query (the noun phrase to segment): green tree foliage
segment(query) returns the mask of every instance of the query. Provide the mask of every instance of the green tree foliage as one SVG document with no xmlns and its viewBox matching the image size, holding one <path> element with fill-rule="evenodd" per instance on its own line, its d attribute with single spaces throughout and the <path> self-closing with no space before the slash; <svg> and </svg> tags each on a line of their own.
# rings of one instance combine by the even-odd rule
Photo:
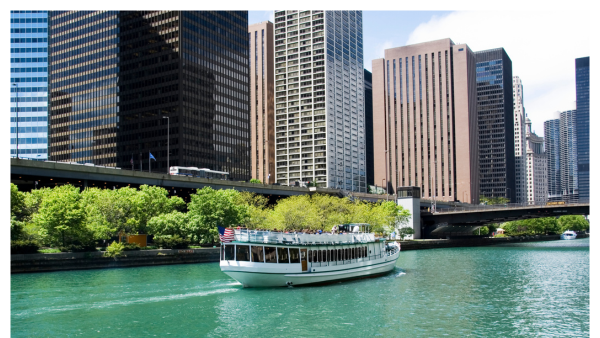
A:
<svg viewBox="0 0 600 338">
<path fill-rule="evenodd" d="M 248 192 L 242 192 L 238 195 L 236 203 L 242 205 L 246 205 L 248 208 L 248 212 L 245 218 L 240 224 L 250 229 L 261 228 L 265 224 L 271 210 L 268 206 L 268 199 L 264 196 Z"/>
<path fill-rule="evenodd" d="M 503 223 L 501 227 L 505 230 L 505 234 L 510 236 L 519 235 L 525 235 L 544 234 L 555 233 L 559 231 L 558 223 L 556 217 L 549 217 L 545 218 L 537 218 L 522 220 L 515 221 Z"/>
<path fill-rule="evenodd" d="M 10 199 L 11 207 L 11 216 L 17 216 L 19 219 L 23 217 L 25 206 L 25 194 L 19 191 L 17 186 L 11 182 L 11 195 Z"/>
<path fill-rule="evenodd" d="M 217 225 L 224 227 L 231 227 L 240 225 L 247 218 L 248 212 L 248 205 L 239 203 L 239 192 L 231 189 L 227 190 L 215 190 L 209 187 L 205 187 L 202 189 L 198 189 L 196 193 L 191 195 L 191 200 L 188 206 L 188 213 L 192 222 L 197 222 L 199 228 L 198 233 L 206 243 L 211 243 L 218 239 Z"/>
<path fill-rule="evenodd" d="M 277 205 L 275 206 L 270 214 L 266 224 L 260 228 L 264 228 L 283 231 L 288 230 L 319 229 L 322 221 L 320 217 L 318 208 L 312 203 L 309 195 L 300 195 L 298 196 L 292 196 L 278 201 Z"/>
<path fill-rule="evenodd" d="M 183 238 L 185 238 L 193 234 L 193 226 L 190 226 L 188 215 L 177 211 L 166 214 L 162 214 L 154 217 L 148 222 L 148 231 L 158 237 L 169 237 L 177 235 Z"/>
<path fill-rule="evenodd" d="M 480 196 L 480 203 L 482 203 L 488 205 L 499 205 L 506 204 L 510 201 L 508 198 L 500 197 L 488 197 Z"/>
<path fill-rule="evenodd" d="M 558 230 L 562 233 L 568 230 L 577 231 L 581 231 L 589 229 L 589 223 L 584 216 L 578 215 L 567 215 L 559 217 L 558 222 Z"/>
<path fill-rule="evenodd" d="M 147 224 L 150 219 L 156 216 L 174 211 L 185 211 L 185 202 L 180 198 L 175 196 L 169 199 L 167 190 L 161 187 L 154 186 L 142 185 L 134 196 L 132 196 L 132 200 L 134 207 L 134 218 L 131 222 L 135 226 L 132 232 L 143 233 L 147 233 Z"/>
<path fill-rule="evenodd" d="M 254 178 L 250 180 L 249 183 L 258 184 L 262 184 L 262 182 L 258 179 L 254 179 Z"/>
<path fill-rule="evenodd" d="M 77 242 L 89 242 L 91 239 L 91 235 L 85 226 L 85 215 L 84 211 L 81 207 L 79 189 L 70 185 L 64 185 L 53 188 L 43 199 L 40 204 L 38 212 L 33 217 L 33 221 L 39 228 L 40 234 L 42 238 L 46 243 L 57 246 L 63 246 Z"/>
<path fill-rule="evenodd" d="M 414 229 L 411 227 L 402 227 L 398 229 L 398 235 L 399 235 L 401 240 L 405 240 L 403 239 L 408 235 L 413 235 L 414 233 Z"/>
</svg>

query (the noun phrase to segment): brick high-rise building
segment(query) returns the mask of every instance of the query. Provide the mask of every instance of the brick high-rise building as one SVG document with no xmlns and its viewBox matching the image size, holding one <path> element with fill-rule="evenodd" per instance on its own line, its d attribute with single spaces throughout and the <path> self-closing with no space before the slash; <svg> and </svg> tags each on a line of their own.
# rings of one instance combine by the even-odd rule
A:
<svg viewBox="0 0 600 338">
<path fill-rule="evenodd" d="M 249 120 L 248 15 L 247 11 L 229 12 L 197 11 L 52 11 L 49 16 L 50 57 L 50 159 L 147 170 L 151 152 L 156 159 L 152 166 L 156 172 L 167 172 L 167 151 L 170 150 L 170 166 L 196 167 L 229 172 L 231 179 L 247 181 L 250 177 Z"/>
<path fill-rule="evenodd" d="M 477 101 L 475 55 L 466 44 L 455 45 L 449 38 L 395 48 L 385 49 L 385 58 L 373 60 L 373 112 L 374 144 L 375 182 L 385 181 L 387 176 L 389 190 L 392 194 L 398 186 L 420 186 L 422 197 L 440 200 L 479 203 L 479 162 L 477 116 Z"/>
<path fill-rule="evenodd" d="M 249 25 L 250 57 L 250 125 L 251 161 L 251 177 L 270 184 L 275 183 L 275 146 L 274 103 L 274 52 L 273 45 L 274 39 L 272 22 L 267 21 Z"/>
<path fill-rule="evenodd" d="M 364 107 L 362 17 L 362 11 L 342 11 L 276 10 L 275 15 L 275 72 L 276 168 L 277 182 L 284 185 L 293 185 L 302 182 L 316 183 L 320 187 L 339 188 L 352 191 L 366 192 L 365 134 Z"/>
</svg>

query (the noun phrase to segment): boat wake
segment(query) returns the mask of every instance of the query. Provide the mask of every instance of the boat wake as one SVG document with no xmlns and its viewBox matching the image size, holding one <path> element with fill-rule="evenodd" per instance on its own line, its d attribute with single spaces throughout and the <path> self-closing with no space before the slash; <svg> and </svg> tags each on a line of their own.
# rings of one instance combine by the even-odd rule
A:
<svg viewBox="0 0 600 338">
<path fill-rule="evenodd" d="M 143 298 L 111 300 L 95 302 L 91 304 L 78 304 L 47 307 L 34 310 L 27 310 L 19 312 L 13 314 L 13 316 L 24 318 L 37 315 L 42 315 L 47 313 L 69 311 L 75 310 L 98 309 L 102 309 L 117 306 L 127 306 L 132 305 L 167 301 L 184 299 L 192 297 L 199 297 L 208 296 L 216 294 L 235 292 L 241 289 L 239 288 L 222 288 L 220 289 L 203 291 L 197 292 L 159 296 Z M 237 285 L 240 283 L 228 283 L 227 286 Z"/>
</svg>

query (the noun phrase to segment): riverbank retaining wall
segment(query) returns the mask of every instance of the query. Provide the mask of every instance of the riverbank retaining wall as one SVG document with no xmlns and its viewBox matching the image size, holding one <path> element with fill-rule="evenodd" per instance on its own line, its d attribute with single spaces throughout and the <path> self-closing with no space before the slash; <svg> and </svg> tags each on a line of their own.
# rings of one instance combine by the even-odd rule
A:
<svg viewBox="0 0 600 338">
<path fill-rule="evenodd" d="M 151 250 L 125 251 L 123 256 L 115 258 L 104 257 L 104 252 L 57 253 L 43 254 L 17 254 L 11 255 L 11 273 L 46 272 L 53 271 L 86 269 L 109 268 L 116 268 L 140 266 L 213 262 L 219 262 L 219 248 L 204 248 L 200 249 L 173 249 Z"/>
<path fill-rule="evenodd" d="M 219 262 L 219 248 L 204 248 L 200 249 L 174 249 L 126 251 L 122 257 L 114 258 L 104 257 L 104 252 L 62 253 L 38 254 L 17 254 L 11 255 L 11 273 L 48 272 L 52 271 L 109 268 L 115 268 L 177 264 L 215 262 Z M 560 235 L 535 235 L 530 236 L 491 238 L 448 239 L 430 240 L 400 241 L 402 251 L 442 248 L 483 246 L 505 243 L 560 240 Z M 581 234 L 577 238 L 585 238 L 590 236 Z"/>
<path fill-rule="evenodd" d="M 422 240 L 404 241 L 400 241 L 402 251 L 411 250 L 416 250 L 442 248 L 484 246 L 507 243 L 530 242 L 560 240 L 560 235 L 531 235 L 529 236 L 503 237 L 495 238 L 489 238 L 485 237 L 479 238 L 457 239 Z M 577 238 L 586 238 L 590 235 L 584 234 L 580 234 Z"/>
</svg>

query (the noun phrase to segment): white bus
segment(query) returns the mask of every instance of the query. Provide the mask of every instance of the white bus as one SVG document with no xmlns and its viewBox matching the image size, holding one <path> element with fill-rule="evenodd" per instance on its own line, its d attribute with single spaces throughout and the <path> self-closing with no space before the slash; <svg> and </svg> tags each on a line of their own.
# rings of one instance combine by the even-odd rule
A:
<svg viewBox="0 0 600 338">
<path fill-rule="evenodd" d="M 207 168 L 202 168 L 200 169 L 196 167 L 182 167 L 176 166 L 174 167 L 170 167 L 170 175 L 181 175 L 185 176 L 194 177 L 214 179 L 229 180 L 229 173 L 227 172 L 211 170 Z"/>
</svg>

